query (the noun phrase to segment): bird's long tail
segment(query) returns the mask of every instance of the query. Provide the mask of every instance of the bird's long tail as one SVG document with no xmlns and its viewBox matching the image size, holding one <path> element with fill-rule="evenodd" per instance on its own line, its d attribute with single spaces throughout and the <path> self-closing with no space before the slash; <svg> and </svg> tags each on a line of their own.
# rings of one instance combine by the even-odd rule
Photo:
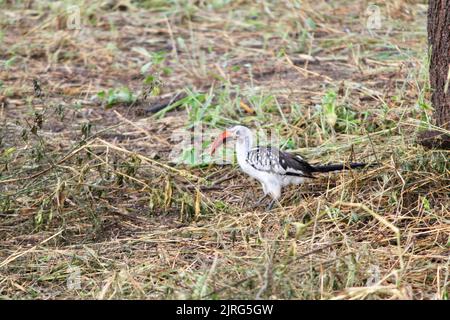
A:
<svg viewBox="0 0 450 320">
<path fill-rule="evenodd" d="M 327 172 L 345 170 L 357 168 L 371 167 L 375 164 L 359 163 L 348 163 L 346 164 L 336 164 L 322 165 L 312 166 L 316 173 L 317 172 Z"/>
</svg>

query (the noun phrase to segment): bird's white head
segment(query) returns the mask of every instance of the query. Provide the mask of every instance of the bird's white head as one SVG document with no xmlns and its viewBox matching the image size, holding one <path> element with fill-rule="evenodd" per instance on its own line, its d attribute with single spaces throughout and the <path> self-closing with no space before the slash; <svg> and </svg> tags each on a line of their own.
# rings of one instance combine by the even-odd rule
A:
<svg viewBox="0 0 450 320">
<path fill-rule="evenodd" d="M 233 139 L 233 140 L 237 140 L 238 143 L 243 143 L 251 145 L 251 140 L 252 134 L 250 129 L 244 126 L 236 125 L 224 131 L 216 138 L 211 147 L 211 155 L 215 153 L 216 149 L 226 141 Z"/>
</svg>

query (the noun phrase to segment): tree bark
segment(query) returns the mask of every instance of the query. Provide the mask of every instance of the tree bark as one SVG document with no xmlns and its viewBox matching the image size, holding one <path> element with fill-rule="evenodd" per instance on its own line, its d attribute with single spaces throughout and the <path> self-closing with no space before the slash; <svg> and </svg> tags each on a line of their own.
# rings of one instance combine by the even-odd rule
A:
<svg viewBox="0 0 450 320">
<path fill-rule="evenodd" d="M 430 78 L 430 84 L 432 91 L 431 101 L 434 108 L 434 121 L 436 125 L 446 130 L 450 130 L 450 35 L 450 0 L 430 0 L 428 11 L 428 22 L 427 26 L 429 51 L 431 55 L 429 72 Z M 426 131 L 421 136 L 421 142 L 424 146 L 432 148 L 434 147 L 450 149 L 450 136 L 437 131 Z"/>
</svg>

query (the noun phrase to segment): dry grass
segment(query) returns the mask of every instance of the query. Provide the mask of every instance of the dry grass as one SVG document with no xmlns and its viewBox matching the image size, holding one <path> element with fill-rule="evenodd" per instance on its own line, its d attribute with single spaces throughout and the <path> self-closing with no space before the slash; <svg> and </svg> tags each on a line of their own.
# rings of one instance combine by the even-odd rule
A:
<svg viewBox="0 0 450 320">
<path fill-rule="evenodd" d="M 426 51 L 426 4 L 418 1 L 393 1 L 381 6 L 382 29 L 371 35 L 365 27 L 367 1 L 258 1 L 152 1 L 131 2 L 71 1 L 80 7 L 82 29 L 67 30 L 65 8 L 48 1 L 0 1 L 0 298 L 78 299 L 255 298 L 286 299 L 448 299 L 450 249 L 449 178 L 448 151 L 426 151 L 415 143 L 416 132 L 428 124 L 430 114 Z M 232 166 L 203 165 L 195 166 L 170 164 L 168 155 L 176 142 L 170 133 L 200 121 L 212 129 L 240 122 L 253 127 L 278 130 L 287 148 L 304 153 L 313 162 L 336 162 L 351 159 L 377 161 L 381 165 L 372 169 L 327 175 L 299 188 L 287 189 L 281 207 L 270 212 L 250 208 L 260 187 Z M 100 92 L 127 86 L 135 97 L 107 108 L 104 101 L 90 98 Z M 184 104 L 153 115 L 154 107 L 183 97 Z M 146 74 L 160 73 L 150 87 L 143 83 L 142 66 L 153 61 Z M 328 106 L 336 108 L 337 122 L 332 127 L 324 110 Z M 31 80 L 38 79 L 43 93 L 38 97 Z"/>
</svg>

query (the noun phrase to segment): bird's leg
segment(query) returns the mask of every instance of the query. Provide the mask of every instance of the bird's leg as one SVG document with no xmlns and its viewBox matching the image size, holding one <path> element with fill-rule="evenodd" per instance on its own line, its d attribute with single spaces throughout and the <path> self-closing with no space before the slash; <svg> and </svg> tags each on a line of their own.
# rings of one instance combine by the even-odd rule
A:
<svg viewBox="0 0 450 320">
<path fill-rule="evenodd" d="M 264 199 L 267 197 L 267 194 L 264 194 L 259 200 L 255 202 L 255 204 L 250 208 L 255 209 L 259 208 Z"/>
<path fill-rule="evenodd" d="M 281 208 L 282 208 L 282 206 L 280 202 L 279 203 L 278 199 L 273 199 L 269 204 L 266 209 L 266 212 L 268 212 L 272 210 L 275 203 Z"/>
<path fill-rule="evenodd" d="M 264 194 L 259 200 L 258 199 L 254 205 L 255 207 L 259 207 L 264 199 L 267 197 L 267 194 Z"/>
<path fill-rule="evenodd" d="M 281 205 L 278 200 L 280 198 L 281 194 L 281 186 L 279 185 L 275 185 L 273 189 L 272 187 L 271 193 L 270 193 L 272 197 L 272 201 L 271 201 L 266 209 L 266 211 L 271 211 L 275 203 L 276 202 L 280 207 Z"/>
<path fill-rule="evenodd" d="M 267 205 L 266 211 L 271 211 L 273 207 L 274 203 L 275 205 L 276 199 L 272 199 L 268 206 Z"/>
<path fill-rule="evenodd" d="M 267 187 L 265 183 L 261 183 L 261 184 L 263 188 L 264 195 L 254 204 L 253 208 L 257 208 L 261 205 L 262 201 L 266 198 L 268 194 Z"/>
</svg>

